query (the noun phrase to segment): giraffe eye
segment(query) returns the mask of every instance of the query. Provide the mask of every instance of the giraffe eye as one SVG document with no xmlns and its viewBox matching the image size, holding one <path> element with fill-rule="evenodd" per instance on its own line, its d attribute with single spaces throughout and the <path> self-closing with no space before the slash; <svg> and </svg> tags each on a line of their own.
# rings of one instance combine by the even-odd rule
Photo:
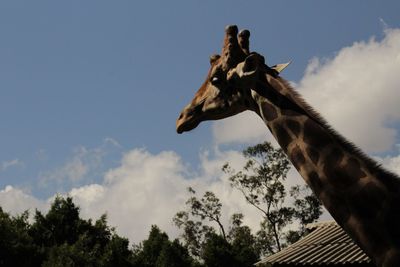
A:
<svg viewBox="0 0 400 267">
<path fill-rule="evenodd" d="M 220 82 L 221 81 L 219 77 L 215 76 L 213 78 L 212 76 L 211 83 L 211 84 L 216 85 L 218 85 Z"/>
</svg>

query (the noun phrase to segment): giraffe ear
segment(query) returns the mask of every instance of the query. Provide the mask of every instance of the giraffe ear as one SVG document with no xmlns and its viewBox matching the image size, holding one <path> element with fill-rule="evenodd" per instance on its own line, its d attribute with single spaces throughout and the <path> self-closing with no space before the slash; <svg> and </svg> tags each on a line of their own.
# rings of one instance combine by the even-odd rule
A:
<svg viewBox="0 0 400 267">
<path fill-rule="evenodd" d="M 288 61 L 290 62 L 275 65 L 271 67 L 273 69 L 279 73 L 283 71 L 292 61 Z"/>
<path fill-rule="evenodd" d="M 253 53 L 246 57 L 246 58 L 243 63 L 242 71 L 242 75 L 245 76 L 251 76 L 255 74 L 259 68 L 260 66 L 264 66 L 265 62 L 264 57 L 258 54 L 254 53 Z"/>
</svg>

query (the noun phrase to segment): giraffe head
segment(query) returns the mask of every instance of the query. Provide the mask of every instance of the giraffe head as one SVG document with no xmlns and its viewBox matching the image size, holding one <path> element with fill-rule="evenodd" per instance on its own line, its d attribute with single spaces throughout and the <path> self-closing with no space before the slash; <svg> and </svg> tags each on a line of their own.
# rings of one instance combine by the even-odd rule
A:
<svg viewBox="0 0 400 267">
<path fill-rule="evenodd" d="M 176 126 L 177 132 L 180 133 L 191 130 L 198 126 L 202 121 L 222 119 L 236 114 L 251 108 L 250 88 L 255 84 L 256 79 L 259 75 L 260 71 L 266 68 L 263 57 L 256 53 L 249 53 L 249 40 L 250 32 L 247 30 L 242 30 L 239 34 L 237 26 L 226 26 L 224 42 L 221 55 L 214 55 L 210 57 L 210 69 L 205 81 L 195 95 L 192 101 L 184 108 L 177 121 Z"/>
</svg>

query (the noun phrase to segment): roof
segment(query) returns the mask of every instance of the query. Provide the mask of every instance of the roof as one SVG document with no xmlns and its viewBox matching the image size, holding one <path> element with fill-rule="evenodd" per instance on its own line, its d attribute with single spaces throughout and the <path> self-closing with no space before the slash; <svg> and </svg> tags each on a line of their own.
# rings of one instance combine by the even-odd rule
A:
<svg viewBox="0 0 400 267">
<path fill-rule="evenodd" d="M 317 223 L 307 225 L 307 227 L 311 232 L 301 239 L 277 253 L 267 257 L 256 264 L 256 266 L 311 266 L 342 266 L 346 265 L 357 266 L 374 266 L 371 260 L 350 238 L 342 229 L 340 226 L 333 221 Z"/>
</svg>

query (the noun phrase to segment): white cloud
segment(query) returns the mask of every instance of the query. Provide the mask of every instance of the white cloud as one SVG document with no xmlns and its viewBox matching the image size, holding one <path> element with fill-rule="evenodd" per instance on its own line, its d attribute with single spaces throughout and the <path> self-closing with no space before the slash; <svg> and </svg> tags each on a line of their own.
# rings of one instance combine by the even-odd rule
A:
<svg viewBox="0 0 400 267">
<path fill-rule="evenodd" d="M 17 159 L 12 159 L 14 160 L 4 161 L 0 164 L 0 170 L 3 171 L 4 171 L 12 167 L 14 167 L 23 166 L 23 162 L 21 160 Z"/>
<path fill-rule="evenodd" d="M 400 29 L 386 29 L 384 37 L 380 42 L 373 38 L 366 42 L 357 42 L 350 46 L 341 49 L 334 58 L 321 60 L 317 58 L 311 60 L 303 78 L 299 84 L 299 90 L 306 100 L 328 120 L 330 124 L 345 136 L 369 152 L 382 152 L 391 149 L 396 141 L 397 131 L 394 125 L 400 118 L 400 110 L 397 105 L 400 97 L 400 43 Z"/>
<path fill-rule="evenodd" d="M 113 138 L 109 137 L 105 137 L 107 138 L 104 138 L 103 142 L 106 144 L 110 144 L 116 147 L 121 147 L 121 146 L 118 141 Z"/>
<path fill-rule="evenodd" d="M 258 229 L 262 216 L 256 209 L 247 204 L 239 191 L 232 188 L 229 183 L 227 174 L 223 173 L 221 169 L 224 163 L 229 162 L 232 167 L 237 170 L 241 169 L 245 161 L 240 152 L 231 150 L 221 151 L 217 147 L 213 152 L 205 151 L 200 156 L 200 169 L 198 173 L 191 173 L 176 153 L 166 151 L 154 155 L 143 149 L 134 149 L 124 155 L 119 166 L 106 172 L 102 184 L 91 184 L 71 189 L 68 194 L 80 208 L 82 217 L 96 219 L 104 213 L 108 213 L 109 225 L 116 226 L 119 234 L 128 237 L 131 242 L 137 243 L 146 238 L 151 225 L 156 224 L 173 238 L 179 236 L 179 230 L 172 224 L 172 218 L 176 212 L 185 208 L 185 202 L 189 196 L 187 192 L 187 187 L 192 186 L 200 196 L 206 191 L 213 191 L 223 204 L 222 215 L 222 220 L 226 226 L 233 213 L 241 212 L 245 214 L 244 223 L 254 229 Z M 42 211 L 46 211 L 54 197 L 44 200 L 37 199 L 30 194 L 12 186 L 6 186 L 0 193 L 0 205 L 6 211 L 16 214 L 28 209 L 32 211 L 36 208 Z M 387 157 L 381 160 L 387 166 L 400 174 L 400 155 L 391 158 Z M 292 169 L 289 173 L 286 183 L 288 186 L 304 182 L 296 171 Z M 321 219 L 332 219 L 326 211 Z"/>
<path fill-rule="evenodd" d="M 265 141 L 268 137 L 271 141 L 272 137 L 266 126 L 259 116 L 253 112 L 247 111 L 234 116 L 223 120 L 216 121 L 212 124 L 212 128 L 214 140 L 216 144 L 243 143 L 257 143 Z"/>
<path fill-rule="evenodd" d="M 46 187 L 56 185 L 60 190 L 66 185 L 76 185 L 83 181 L 89 174 L 94 172 L 101 167 L 103 159 L 107 153 L 107 149 L 106 147 L 109 143 L 113 146 L 117 147 L 118 142 L 111 138 L 107 138 L 103 140 L 103 142 L 99 147 L 91 148 L 87 148 L 83 146 L 79 146 L 73 150 L 73 155 L 61 166 L 49 171 L 44 171 L 39 174 L 39 182 L 41 187 Z"/>
<path fill-rule="evenodd" d="M 222 174 L 221 167 L 227 160 L 235 164 L 241 162 L 240 153 L 234 151 L 222 152 L 217 151 L 213 159 L 206 151 L 201 157 L 201 169 L 199 174 L 195 175 L 189 173 L 178 155 L 173 152 L 163 152 L 153 155 L 142 149 L 134 149 L 124 155 L 120 166 L 106 173 L 103 185 L 92 185 L 74 189 L 69 193 L 81 207 L 82 215 L 86 217 L 98 217 L 105 212 L 109 215 L 109 224 L 117 226 L 118 232 L 127 237 L 134 242 L 138 242 L 146 238 L 151 225 L 156 224 L 169 233 L 173 237 L 177 237 L 179 232 L 172 222 L 172 218 L 176 212 L 185 208 L 184 203 L 188 197 L 187 188 L 192 185 L 201 195 L 208 190 L 214 191 L 224 204 L 223 219 L 227 223 L 231 214 L 245 208 L 250 209 L 238 192 L 230 188 L 227 179 L 221 179 Z M 255 212 L 250 211 L 249 220 L 256 227 L 261 219 L 253 220 Z"/>
<path fill-rule="evenodd" d="M 103 198 L 106 191 L 106 189 L 104 186 L 97 184 L 89 184 L 91 185 L 86 185 L 78 188 L 74 188 L 70 191 L 68 195 L 72 197 L 73 197 L 74 201 L 78 202 L 79 203 L 83 203 L 86 205 L 90 205 Z"/>
<path fill-rule="evenodd" d="M 382 164 L 388 169 L 400 175 L 400 155 L 396 155 L 398 156 L 390 157 L 386 157 L 382 159 Z"/>
<path fill-rule="evenodd" d="M 62 166 L 49 171 L 42 172 L 39 174 L 39 178 L 41 186 L 47 186 L 53 183 L 61 184 L 67 182 L 76 182 L 82 179 L 88 172 L 89 167 L 87 163 L 84 162 L 84 158 L 87 153 L 87 148 L 82 147 L 75 152 L 73 157 L 69 160 Z"/>
<path fill-rule="evenodd" d="M 233 213 L 241 212 L 245 213 L 245 223 L 253 228 L 257 229 L 261 220 L 261 216 L 259 212 L 247 204 L 239 191 L 232 189 L 226 175 L 222 172 L 221 168 L 224 163 L 229 162 L 233 168 L 239 170 L 243 165 L 244 160 L 239 151 L 221 151 L 203 152 L 200 157 L 200 170 L 196 173 L 190 172 L 187 167 L 176 153 L 167 151 L 154 155 L 143 149 L 134 149 L 124 155 L 119 166 L 110 170 L 105 174 L 103 184 L 90 184 L 72 189 L 68 194 L 73 197 L 75 203 L 80 206 L 82 217 L 96 219 L 106 212 L 108 216 L 110 225 L 117 227 L 118 233 L 129 238 L 132 242 L 136 243 L 146 238 L 152 224 L 156 224 L 164 230 L 168 232 L 171 237 L 177 237 L 180 231 L 172 224 L 172 219 L 176 212 L 185 209 L 185 202 L 189 196 L 187 190 L 189 186 L 194 187 L 200 197 L 206 191 L 212 190 L 220 199 L 223 204 L 222 219 L 226 226 Z M 37 208 L 43 211 L 47 210 L 54 196 L 47 200 L 41 200 L 17 188 L 8 185 L 4 190 L 0 191 L 0 204 L 5 210 L 14 214 L 29 209 Z"/>
<path fill-rule="evenodd" d="M 386 168 L 391 171 L 399 175 L 400 175 L 400 146 L 398 143 L 397 145 L 398 153 L 397 155 L 378 157 L 373 157 Z"/>
<path fill-rule="evenodd" d="M 27 210 L 33 212 L 37 209 L 42 210 L 46 210 L 49 204 L 45 201 L 42 201 L 34 197 L 30 194 L 25 192 L 22 190 L 9 185 L 2 190 L 0 190 L 0 206 L 6 211 L 10 212 L 14 215 L 19 214 Z"/>
<path fill-rule="evenodd" d="M 49 157 L 46 150 L 44 149 L 39 149 L 35 154 L 37 159 L 40 161 L 44 162 L 48 160 Z"/>
<path fill-rule="evenodd" d="M 380 152 L 390 150 L 396 141 L 397 131 L 393 124 L 400 120 L 400 110 L 397 105 L 400 98 L 400 29 L 389 29 L 385 28 L 383 40 L 377 40 L 373 38 L 366 42 L 357 42 L 348 47 L 340 49 L 332 59 L 323 59 L 315 58 L 311 60 L 298 87 L 299 91 L 309 103 L 313 106 L 327 119 L 330 124 L 345 136 L 369 152 Z M 265 140 L 268 130 L 257 116 L 249 112 L 226 120 L 215 122 L 213 126 L 213 132 L 216 143 L 252 143 Z"/>
</svg>

